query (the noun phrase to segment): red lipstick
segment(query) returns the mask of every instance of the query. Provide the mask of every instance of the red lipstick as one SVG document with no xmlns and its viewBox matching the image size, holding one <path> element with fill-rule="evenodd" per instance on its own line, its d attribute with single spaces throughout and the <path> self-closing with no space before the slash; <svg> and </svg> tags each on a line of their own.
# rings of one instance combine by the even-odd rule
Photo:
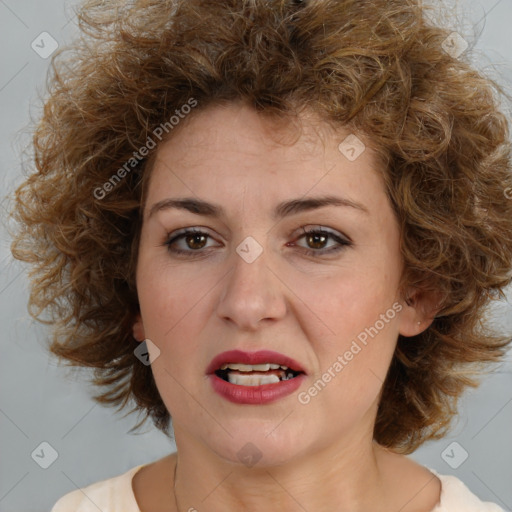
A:
<svg viewBox="0 0 512 512">
<path fill-rule="evenodd" d="M 293 359 L 277 352 L 265 350 L 254 352 L 247 352 L 239 350 L 232 350 L 217 355 L 210 363 L 206 371 L 214 391 L 227 400 L 234 403 L 243 404 L 262 405 L 276 401 L 292 393 L 299 388 L 305 378 L 305 371 L 301 365 Z M 254 365 L 268 363 L 287 367 L 295 376 L 287 380 L 282 380 L 274 383 L 251 386 L 236 384 L 227 381 L 218 373 L 222 365 L 231 364 L 238 363 L 248 365 Z"/>
<path fill-rule="evenodd" d="M 231 350 L 229 351 L 223 352 L 214 357 L 206 370 L 206 374 L 214 373 L 217 370 L 224 364 L 233 363 L 240 363 L 253 365 L 267 363 L 273 363 L 285 366 L 297 372 L 307 373 L 305 371 L 299 363 L 293 359 L 277 352 L 267 350 L 263 350 L 255 352 L 247 352 L 239 350 Z"/>
</svg>

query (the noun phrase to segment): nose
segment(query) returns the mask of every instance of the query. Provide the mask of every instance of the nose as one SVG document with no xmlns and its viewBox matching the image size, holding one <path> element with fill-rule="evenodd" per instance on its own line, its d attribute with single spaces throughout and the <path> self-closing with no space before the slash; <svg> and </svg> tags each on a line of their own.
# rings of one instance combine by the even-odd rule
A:
<svg viewBox="0 0 512 512">
<path fill-rule="evenodd" d="M 233 258 L 233 266 L 223 281 L 223 287 L 217 310 L 218 316 L 224 320 L 235 324 L 241 329 L 254 332 L 260 328 L 263 321 L 278 320 L 284 317 L 286 313 L 286 302 L 283 290 L 285 286 L 272 269 L 267 264 L 267 260 L 264 249 L 259 257 L 250 263 L 246 261 L 234 251 Z"/>
</svg>

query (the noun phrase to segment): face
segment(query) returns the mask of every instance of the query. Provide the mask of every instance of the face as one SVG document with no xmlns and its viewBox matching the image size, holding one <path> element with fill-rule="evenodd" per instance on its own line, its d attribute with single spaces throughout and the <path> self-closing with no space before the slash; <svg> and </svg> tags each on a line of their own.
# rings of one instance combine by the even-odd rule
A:
<svg viewBox="0 0 512 512">
<path fill-rule="evenodd" d="M 134 335 L 140 340 L 148 337 L 155 380 L 162 398 L 173 419 L 177 443 L 195 443 L 227 460 L 238 462 L 247 442 L 254 444 L 263 464 L 280 463 L 349 440 L 371 438 L 380 391 L 400 332 L 410 336 L 417 318 L 397 293 L 402 267 L 399 245 L 399 231 L 375 156 L 368 147 L 356 159 L 349 143 L 338 147 L 351 132 L 333 130 L 311 115 L 303 118 L 303 133 L 294 144 L 281 144 L 271 137 L 273 124 L 242 104 L 208 108 L 187 120 L 187 125 L 159 147 L 149 185 L 140 242 L 136 279 L 141 314 L 134 326 Z M 229 363 L 265 362 L 249 359 L 252 352 L 272 351 L 294 360 L 288 367 L 303 370 L 298 376 L 254 391 L 255 387 L 227 382 L 207 370 L 216 356 L 231 349 L 249 353 L 246 359 Z M 322 205 L 299 202 L 328 196 L 337 198 L 338 204 Z M 187 198 L 213 205 L 209 208 L 165 202 Z M 247 372 L 232 370 L 231 375 L 248 385 Z M 269 363 L 283 364 L 279 356 L 266 354 Z M 258 384 L 261 373 L 253 373 L 252 384 Z M 268 371 L 281 378 L 280 370 Z"/>
</svg>

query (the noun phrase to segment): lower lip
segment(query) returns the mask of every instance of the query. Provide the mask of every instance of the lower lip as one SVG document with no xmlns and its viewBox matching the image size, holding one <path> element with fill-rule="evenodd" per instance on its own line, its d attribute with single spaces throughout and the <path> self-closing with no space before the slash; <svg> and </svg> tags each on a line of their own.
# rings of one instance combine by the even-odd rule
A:
<svg viewBox="0 0 512 512">
<path fill-rule="evenodd" d="M 258 405 L 270 403 L 291 394 L 299 388 L 305 378 L 305 374 L 300 374 L 294 378 L 276 383 L 266 384 L 258 386 L 245 386 L 233 384 L 226 381 L 214 374 L 210 374 L 209 377 L 214 391 L 224 398 L 233 403 Z"/>
</svg>

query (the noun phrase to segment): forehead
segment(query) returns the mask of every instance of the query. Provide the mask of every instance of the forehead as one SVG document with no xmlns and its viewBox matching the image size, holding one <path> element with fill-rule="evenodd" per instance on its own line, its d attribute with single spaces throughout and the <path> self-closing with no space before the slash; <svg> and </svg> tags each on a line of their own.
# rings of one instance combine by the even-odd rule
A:
<svg viewBox="0 0 512 512">
<path fill-rule="evenodd" d="M 342 157 L 339 147 L 347 138 L 358 138 L 359 145 L 366 145 L 361 141 L 362 136 L 357 137 L 349 128 L 341 126 L 336 127 L 324 120 L 315 112 L 309 109 L 303 109 L 297 117 L 288 116 L 279 118 L 257 111 L 243 103 L 236 102 L 225 105 L 214 105 L 195 112 L 186 118 L 176 132 L 169 139 L 162 142 L 156 150 L 155 161 L 162 163 L 172 162 L 183 168 L 191 168 L 204 163 L 205 157 L 218 159 L 232 157 L 236 154 L 243 155 L 250 159 L 269 160 L 273 158 L 310 160 L 334 156 L 338 159 Z M 364 161 L 375 168 L 379 167 L 376 153 L 366 146 Z"/>
<path fill-rule="evenodd" d="M 357 158 L 351 161 L 340 149 L 346 139 L 354 136 L 346 127 L 335 128 L 310 111 L 304 111 L 297 120 L 278 120 L 262 115 L 246 105 L 231 104 L 211 107 L 195 112 L 172 137 L 165 141 L 157 148 L 149 190 L 152 201 L 174 192 L 202 196 L 237 193 L 236 186 L 244 182 L 244 194 L 261 195 L 262 190 L 267 190 L 269 196 L 276 195 L 299 196 L 307 194 L 309 190 L 322 194 L 329 194 L 335 189 L 342 189 L 349 194 L 360 188 L 371 194 L 372 189 L 383 188 L 382 170 L 374 152 L 367 146 Z"/>
</svg>

